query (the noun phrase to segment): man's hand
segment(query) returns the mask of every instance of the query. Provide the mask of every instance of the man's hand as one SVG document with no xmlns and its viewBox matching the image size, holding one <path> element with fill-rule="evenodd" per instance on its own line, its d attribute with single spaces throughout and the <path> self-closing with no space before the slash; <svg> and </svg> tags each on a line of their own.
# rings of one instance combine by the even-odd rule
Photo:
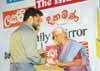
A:
<svg viewBox="0 0 100 71">
<path fill-rule="evenodd" d="M 45 53 L 41 53 L 40 55 L 43 59 L 45 57 Z"/>
<path fill-rule="evenodd" d="M 38 49 L 38 51 L 41 57 L 44 58 L 45 56 L 45 51 L 42 49 Z"/>
</svg>

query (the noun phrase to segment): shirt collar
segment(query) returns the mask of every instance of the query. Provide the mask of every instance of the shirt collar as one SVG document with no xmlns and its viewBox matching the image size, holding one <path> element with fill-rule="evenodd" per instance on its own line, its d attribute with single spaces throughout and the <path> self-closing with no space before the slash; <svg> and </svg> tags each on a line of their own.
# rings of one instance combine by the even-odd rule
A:
<svg viewBox="0 0 100 71">
<path fill-rule="evenodd" d="M 24 22 L 24 26 L 25 25 L 30 28 L 30 29 L 35 30 L 32 26 L 33 25 L 26 22 Z"/>
</svg>

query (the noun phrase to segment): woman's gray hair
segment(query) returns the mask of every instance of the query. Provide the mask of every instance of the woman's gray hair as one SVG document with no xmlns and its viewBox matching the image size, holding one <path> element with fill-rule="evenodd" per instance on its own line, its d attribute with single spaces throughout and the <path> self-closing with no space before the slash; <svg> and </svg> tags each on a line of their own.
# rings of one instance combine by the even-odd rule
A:
<svg viewBox="0 0 100 71">
<path fill-rule="evenodd" d="M 65 28 L 60 27 L 56 27 L 52 32 L 52 36 L 54 36 L 55 33 L 64 33 L 66 36 L 67 38 L 67 30 L 63 29 Z"/>
</svg>

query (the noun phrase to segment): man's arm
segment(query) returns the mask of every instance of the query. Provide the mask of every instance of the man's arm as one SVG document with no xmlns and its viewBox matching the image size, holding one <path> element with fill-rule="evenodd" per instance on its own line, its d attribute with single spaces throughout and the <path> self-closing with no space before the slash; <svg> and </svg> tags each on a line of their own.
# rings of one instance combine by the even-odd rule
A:
<svg viewBox="0 0 100 71">
<path fill-rule="evenodd" d="M 23 46 L 25 50 L 25 54 L 28 60 L 29 59 L 31 62 L 32 60 L 32 63 L 36 64 L 40 64 L 42 60 L 40 55 L 37 49 L 37 41 L 34 35 L 35 34 L 28 33 L 26 34 L 22 34 L 25 35 L 21 38 L 24 38 L 22 40 Z"/>
</svg>

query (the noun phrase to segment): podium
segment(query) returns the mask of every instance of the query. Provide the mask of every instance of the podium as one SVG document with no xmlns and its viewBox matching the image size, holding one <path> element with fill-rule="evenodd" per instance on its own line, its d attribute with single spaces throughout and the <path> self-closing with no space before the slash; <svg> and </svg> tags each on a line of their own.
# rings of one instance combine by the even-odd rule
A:
<svg viewBox="0 0 100 71">
<path fill-rule="evenodd" d="M 35 66 L 36 70 L 37 71 L 64 71 L 64 69 L 59 67 L 55 65 L 49 65 L 51 66 L 43 65 L 37 65 Z"/>
</svg>

